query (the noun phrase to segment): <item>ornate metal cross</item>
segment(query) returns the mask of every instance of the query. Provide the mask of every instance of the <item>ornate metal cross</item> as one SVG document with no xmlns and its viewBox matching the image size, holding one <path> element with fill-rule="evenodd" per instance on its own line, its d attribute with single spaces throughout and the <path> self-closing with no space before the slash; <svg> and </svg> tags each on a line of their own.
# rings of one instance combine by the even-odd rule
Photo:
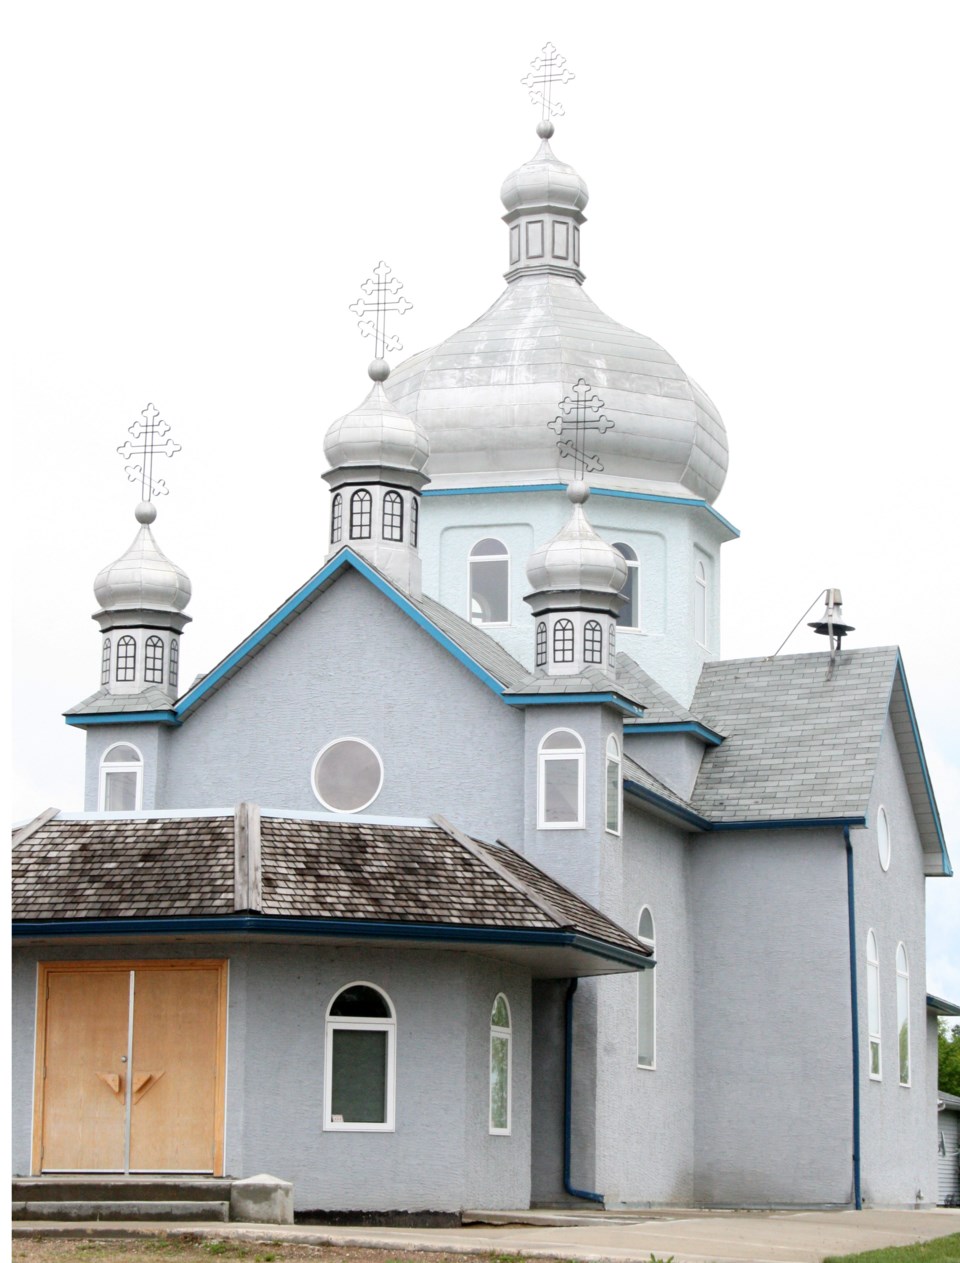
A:
<svg viewBox="0 0 960 1263">
<path fill-rule="evenodd" d="M 529 73 L 521 80 L 522 84 L 530 89 L 531 103 L 542 105 L 542 120 L 547 120 L 555 116 L 561 116 L 565 113 L 562 103 L 552 101 L 552 88 L 554 83 L 566 83 L 575 78 L 574 72 L 565 68 L 566 58 L 558 54 L 554 45 L 548 41 L 544 46 L 540 54 L 530 63 L 535 73 Z"/>
<path fill-rule="evenodd" d="M 560 403 L 561 414 L 548 423 L 548 427 L 561 436 L 567 431 L 573 431 L 573 438 L 560 438 L 557 444 L 561 457 L 573 459 L 575 468 L 575 477 L 582 478 L 585 473 L 602 472 L 604 468 L 597 454 L 586 454 L 585 447 L 587 430 L 602 434 L 614 427 L 615 422 L 603 415 L 604 401 L 592 392 L 592 388 L 582 376 L 573 387 L 573 396 L 566 396 Z"/>
<path fill-rule="evenodd" d="M 395 335 L 387 334 L 385 329 L 386 313 L 390 311 L 402 315 L 414 305 L 398 292 L 404 287 L 402 282 L 392 276 L 390 267 L 381 260 L 373 270 L 373 275 L 360 286 L 364 296 L 349 306 L 349 310 L 358 316 L 358 326 L 364 336 L 375 337 L 375 358 L 383 358 L 387 350 L 394 352 L 401 350 L 403 345 Z"/>
<path fill-rule="evenodd" d="M 168 494 L 168 489 L 163 478 L 153 478 L 153 460 L 156 455 L 171 457 L 181 450 L 181 446 L 169 438 L 165 438 L 171 427 L 160 418 L 159 412 L 151 402 L 142 412 L 143 421 L 136 421 L 127 429 L 135 441 L 126 440 L 116 451 L 126 460 L 141 457 L 141 463 L 126 465 L 125 470 L 131 483 L 141 482 L 141 499 L 148 502 L 155 496 Z"/>
</svg>

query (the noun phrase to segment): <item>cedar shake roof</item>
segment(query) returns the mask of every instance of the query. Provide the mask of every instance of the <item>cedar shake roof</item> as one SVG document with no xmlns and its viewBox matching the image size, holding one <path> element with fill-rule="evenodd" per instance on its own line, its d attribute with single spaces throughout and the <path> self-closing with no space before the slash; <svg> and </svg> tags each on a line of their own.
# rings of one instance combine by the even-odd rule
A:
<svg viewBox="0 0 960 1263">
<path fill-rule="evenodd" d="M 41 817 L 15 834 L 12 864 L 14 921 L 36 922 L 245 914 L 289 918 L 571 933 L 595 941 L 622 960 L 624 952 L 640 960 L 649 953 L 636 938 L 507 847 L 476 842 L 444 822 L 386 822 L 323 816 L 319 813 L 295 817 L 266 813 L 243 803 L 235 813 L 197 815 Z"/>
</svg>

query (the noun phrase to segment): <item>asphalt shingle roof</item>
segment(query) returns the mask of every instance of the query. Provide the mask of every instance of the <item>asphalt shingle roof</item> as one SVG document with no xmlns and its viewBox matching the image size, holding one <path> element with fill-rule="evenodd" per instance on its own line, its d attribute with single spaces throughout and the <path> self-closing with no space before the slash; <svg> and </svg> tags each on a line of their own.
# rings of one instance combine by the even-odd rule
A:
<svg viewBox="0 0 960 1263">
<path fill-rule="evenodd" d="M 726 822 L 851 817 L 865 816 L 888 710 L 898 654 L 895 647 L 841 651 L 834 659 L 823 653 L 705 663 L 693 700 L 693 709 L 714 727 L 728 734 L 723 745 L 706 750 L 689 806 L 710 820 Z"/>
<path fill-rule="evenodd" d="M 150 686 L 139 693 L 119 696 L 110 694 L 104 687 L 63 713 L 68 715 L 168 711 L 173 711 L 174 703 L 166 692 L 155 686 Z"/>
<path fill-rule="evenodd" d="M 631 781 L 677 807 L 688 811 L 692 810 L 690 803 L 627 755 L 625 753 L 622 757 L 622 777 L 624 781 Z"/>
</svg>

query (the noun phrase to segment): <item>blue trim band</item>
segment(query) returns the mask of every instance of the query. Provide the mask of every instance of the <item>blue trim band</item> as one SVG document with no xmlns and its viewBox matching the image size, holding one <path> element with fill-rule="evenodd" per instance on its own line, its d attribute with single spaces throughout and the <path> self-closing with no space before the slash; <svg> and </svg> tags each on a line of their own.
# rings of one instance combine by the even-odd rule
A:
<svg viewBox="0 0 960 1263">
<path fill-rule="evenodd" d="M 625 714 L 634 715 L 642 714 L 642 708 L 613 693 L 525 694 L 513 694 L 503 693 L 502 700 L 508 705 L 518 707 L 545 705 L 561 705 L 602 704 L 611 705 Z"/>
<path fill-rule="evenodd" d="M 591 496 L 621 498 L 705 509 L 714 518 L 738 539 L 741 532 L 702 498 L 691 498 L 591 487 Z M 487 485 L 475 487 L 426 488 L 420 493 L 424 498 L 429 497 L 567 491 L 567 483 L 548 483 L 505 485 Z"/>
<path fill-rule="evenodd" d="M 94 935 L 200 935 L 226 933 L 315 936 L 325 938 L 336 937 L 465 943 L 499 943 L 523 946 L 546 946 L 573 949 L 638 968 L 648 967 L 648 958 L 639 951 L 634 952 L 575 931 L 561 930 L 517 930 L 483 927 L 300 917 L 286 917 L 242 913 L 216 916 L 87 919 L 13 922 L 14 938 L 45 938 L 84 937 Z"/>
<path fill-rule="evenodd" d="M 178 727 L 181 722 L 174 711 L 149 711 L 147 712 L 125 712 L 83 715 L 68 715 L 64 717 L 67 725 L 81 727 L 138 723 L 159 723 L 167 726 Z"/>
<path fill-rule="evenodd" d="M 634 781 L 624 778 L 623 785 L 627 793 L 705 832 L 723 832 L 836 827 L 865 827 L 866 817 L 795 818 L 783 820 L 711 821 L 692 810 L 684 807 Z"/>
<path fill-rule="evenodd" d="M 941 848 L 944 876 L 953 876 L 953 871 L 946 845 L 939 812 L 934 795 L 917 722 L 901 656 L 898 649 L 896 669 L 903 689 L 908 714 L 920 764 L 926 792 L 937 836 Z"/>
<path fill-rule="evenodd" d="M 652 722 L 647 723 L 633 724 L 625 724 L 624 729 L 625 735 L 656 735 L 678 733 L 687 733 L 697 736 L 709 745 L 718 746 L 725 740 L 723 736 L 702 724 L 695 721 L 679 721 L 663 723 Z"/>
<path fill-rule="evenodd" d="M 696 813 L 679 805 L 634 781 L 624 779 L 624 789 L 632 796 L 638 798 L 704 831 L 709 831 L 714 827 L 710 821 Z"/>
</svg>

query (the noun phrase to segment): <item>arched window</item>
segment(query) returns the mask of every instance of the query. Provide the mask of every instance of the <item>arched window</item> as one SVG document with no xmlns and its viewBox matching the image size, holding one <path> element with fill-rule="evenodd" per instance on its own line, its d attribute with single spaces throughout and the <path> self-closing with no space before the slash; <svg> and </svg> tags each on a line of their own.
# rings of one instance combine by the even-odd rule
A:
<svg viewBox="0 0 960 1263">
<path fill-rule="evenodd" d="M 340 542 L 342 537 L 343 499 L 341 493 L 336 493 L 333 498 L 331 512 L 331 528 L 330 541 L 332 545 Z"/>
<path fill-rule="evenodd" d="M 501 993 L 496 996 L 492 1010 L 490 1022 L 490 1081 L 489 1130 L 491 1134 L 509 1135 L 511 1130 L 511 1114 L 512 1038 L 509 1006 L 506 997 Z"/>
<path fill-rule="evenodd" d="M 357 539 L 363 540 L 371 538 L 372 499 L 370 493 L 363 488 L 354 492 L 350 501 L 350 540 Z"/>
<path fill-rule="evenodd" d="M 546 829 L 584 828 L 584 744 L 578 734 L 569 729 L 556 729 L 545 735 L 540 744 L 538 754 L 538 828 Z"/>
<path fill-rule="evenodd" d="M 879 861 L 882 869 L 886 872 L 889 868 L 891 857 L 891 837 L 888 818 L 884 807 L 880 805 L 877 815 L 877 840 Z"/>
<path fill-rule="evenodd" d="M 470 621 L 475 624 L 505 625 L 509 623 L 509 554 L 502 542 L 492 538 L 484 538 L 472 547 L 469 558 L 469 589 Z"/>
<path fill-rule="evenodd" d="M 382 532 L 384 540 L 393 541 L 402 541 L 403 533 L 403 499 L 396 491 L 389 491 L 384 494 L 382 513 Z"/>
<path fill-rule="evenodd" d="M 419 515 L 419 504 L 417 496 L 413 495 L 411 501 L 411 544 L 415 549 L 418 545 Z"/>
<path fill-rule="evenodd" d="M 611 735 L 607 738 L 606 748 L 605 811 L 605 827 L 608 832 L 619 835 L 621 830 L 622 792 L 620 746 L 615 736 Z"/>
<path fill-rule="evenodd" d="M 131 811 L 140 810 L 142 802 L 142 757 L 135 747 L 126 743 L 116 743 L 108 748 L 103 754 L 100 765 L 99 790 L 99 811 Z"/>
<path fill-rule="evenodd" d="M 131 636 L 121 636 L 117 644 L 116 678 L 117 682 L 133 682 L 136 677 L 136 640 Z"/>
<path fill-rule="evenodd" d="M 541 621 L 537 623 L 536 634 L 536 667 L 542 667 L 546 665 L 547 657 L 547 630 L 545 622 Z"/>
<path fill-rule="evenodd" d="M 169 662 L 169 684 L 174 688 L 178 687 L 179 664 L 179 638 L 175 634 L 171 639 L 170 645 Z"/>
<path fill-rule="evenodd" d="M 617 542 L 613 546 L 627 562 L 627 581 L 622 591 L 627 598 L 618 616 L 618 621 L 621 627 L 640 628 L 640 572 L 637 554 L 628 544 Z"/>
<path fill-rule="evenodd" d="M 611 624 L 608 633 L 608 663 L 610 668 L 614 669 L 616 665 L 616 624 Z"/>
<path fill-rule="evenodd" d="M 703 562 L 698 560 L 695 567 L 694 616 L 694 623 L 695 639 L 701 646 L 706 647 L 707 639 L 707 582 L 706 569 Z"/>
<path fill-rule="evenodd" d="M 910 1086 L 910 1040 L 909 1017 L 909 971 L 905 945 L 901 942 L 897 946 L 896 963 L 897 1023 L 899 1051 L 899 1083 L 904 1086 Z"/>
<path fill-rule="evenodd" d="M 638 973 L 637 1040 L 637 1063 L 639 1067 L 653 1069 L 656 1063 L 656 968 L 645 968 Z M 640 913 L 637 938 L 655 954 L 655 932 L 653 918 L 649 907 L 644 907 Z"/>
<path fill-rule="evenodd" d="M 111 662 L 111 641 L 109 637 L 104 637 L 102 648 L 101 671 L 101 685 L 106 685 L 109 683 Z"/>
<path fill-rule="evenodd" d="M 371 983 L 355 982 L 339 991 L 332 1001 L 327 1012 L 324 1069 L 324 1130 L 393 1131 L 395 1116 L 395 1042 L 396 1022 L 393 1007 L 386 993 Z"/>
<path fill-rule="evenodd" d="M 164 647 L 161 638 L 157 636 L 150 636 L 145 643 L 144 666 L 144 678 L 146 683 L 163 683 L 163 669 Z"/>
<path fill-rule="evenodd" d="M 867 935 L 866 955 L 867 965 L 868 1049 L 869 1076 L 873 1079 L 880 1079 L 882 1070 L 881 1055 L 880 977 L 878 945 L 874 931 L 870 929 Z"/>
<path fill-rule="evenodd" d="M 568 619 L 560 619 L 555 622 L 553 630 L 553 662 L 558 663 L 569 663 L 574 661 L 574 630 L 573 623 Z"/>
<path fill-rule="evenodd" d="M 586 663 L 601 664 L 603 660 L 602 653 L 602 630 L 600 624 L 594 620 L 588 620 L 584 626 L 584 659 Z"/>
</svg>

